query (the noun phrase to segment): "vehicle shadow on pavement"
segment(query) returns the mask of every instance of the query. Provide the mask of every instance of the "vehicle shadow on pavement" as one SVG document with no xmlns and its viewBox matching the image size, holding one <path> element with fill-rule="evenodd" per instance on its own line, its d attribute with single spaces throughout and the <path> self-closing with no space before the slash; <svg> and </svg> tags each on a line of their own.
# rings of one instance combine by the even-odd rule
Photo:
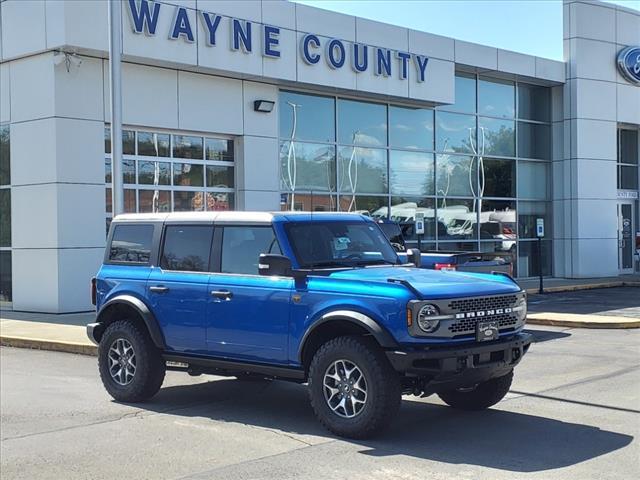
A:
<svg viewBox="0 0 640 480">
<path fill-rule="evenodd" d="M 534 343 L 538 343 L 565 338 L 571 336 L 571 333 L 559 331 L 546 330 L 536 329 L 525 329 L 524 332 L 527 333 L 532 334 L 534 338 Z"/>
<path fill-rule="evenodd" d="M 617 450 L 630 444 L 634 437 L 587 425 L 577 424 L 539 416 L 503 411 L 498 408 L 480 412 L 462 412 L 437 404 L 405 400 L 391 428 L 373 440 L 345 440 L 357 446 L 365 447 L 359 454 L 375 457 L 402 455 L 451 464 L 469 464 L 516 472 L 534 472 L 567 467 Z M 269 430 L 303 440 L 317 437 L 315 443 L 337 438 L 323 429 L 317 421 L 309 404 L 306 386 L 284 382 L 251 382 L 225 379 L 197 384 L 164 388 L 152 401 L 144 406 L 149 410 L 177 416 L 199 417 L 206 421 L 238 423 Z"/>
</svg>

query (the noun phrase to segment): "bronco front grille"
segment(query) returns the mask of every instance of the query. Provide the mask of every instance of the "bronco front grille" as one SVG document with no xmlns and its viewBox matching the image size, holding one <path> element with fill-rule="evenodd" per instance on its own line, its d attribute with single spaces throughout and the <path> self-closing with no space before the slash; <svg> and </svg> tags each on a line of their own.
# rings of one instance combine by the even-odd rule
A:
<svg viewBox="0 0 640 480">
<path fill-rule="evenodd" d="M 452 300 L 448 305 L 454 314 L 459 313 L 482 312 L 499 309 L 503 309 L 515 306 L 517 295 L 503 295 L 501 296 L 478 297 L 466 299 Z M 499 329 L 502 330 L 515 327 L 518 320 L 514 313 L 498 313 L 500 314 L 488 315 L 478 318 L 464 318 L 451 323 L 447 329 L 455 335 L 461 335 L 475 333 L 477 321 L 498 321 Z"/>
</svg>

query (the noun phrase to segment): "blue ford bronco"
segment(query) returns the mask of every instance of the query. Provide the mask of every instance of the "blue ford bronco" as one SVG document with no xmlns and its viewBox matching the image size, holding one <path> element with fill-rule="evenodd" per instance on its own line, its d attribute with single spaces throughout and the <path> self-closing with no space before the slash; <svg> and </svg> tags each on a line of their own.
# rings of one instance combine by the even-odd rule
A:
<svg viewBox="0 0 640 480">
<path fill-rule="evenodd" d="M 122 215 L 115 218 L 110 228 L 104 262 L 92 284 L 92 295 L 97 311 L 96 321 L 87 326 L 88 337 L 98 345 L 99 374 L 108 393 L 117 401 L 136 402 L 147 400 L 159 391 L 167 370 L 183 371 L 192 375 L 211 374 L 250 379 L 281 379 L 308 384 L 311 405 L 321 423 L 338 435 L 355 438 L 369 437 L 387 425 L 399 409 L 402 394 L 437 395 L 451 407 L 467 410 L 482 410 L 499 402 L 510 389 L 514 369 L 530 346 L 532 336 L 523 332 L 526 314 L 526 294 L 508 275 L 419 270 L 420 252 L 408 251 L 409 264 L 401 261 L 377 223 L 359 214 L 315 213 L 203 212 Z"/>
</svg>

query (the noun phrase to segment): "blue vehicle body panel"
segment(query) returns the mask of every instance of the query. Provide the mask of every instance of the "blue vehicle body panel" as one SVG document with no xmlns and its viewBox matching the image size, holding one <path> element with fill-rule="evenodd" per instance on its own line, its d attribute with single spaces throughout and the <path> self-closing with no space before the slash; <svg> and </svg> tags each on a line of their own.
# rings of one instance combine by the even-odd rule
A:
<svg viewBox="0 0 640 480">
<path fill-rule="evenodd" d="M 509 294 L 522 291 L 509 276 L 429 270 L 402 265 L 403 256 L 399 255 L 398 265 L 374 266 L 308 272 L 306 276 L 297 278 L 231 274 L 217 272 L 205 273 L 166 271 L 157 266 L 103 264 L 97 276 L 97 310 L 110 299 L 122 294 L 135 296 L 146 304 L 160 326 L 169 352 L 285 366 L 300 366 L 301 343 L 309 331 L 327 314 L 337 311 L 356 312 L 372 319 L 399 344 L 407 348 L 415 348 L 444 343 L 454 344 L 474 342 L 474 338 L 415 337 L 410 335 L 407 326 L 407 306 L 411 300 L 436 300 Z M 272 224 L 282 252 L 290 259 L 294 270 L 300 267 L 289 242 L 285 226 L 291 222 L 323 222 L 342 221 L 375 223 L 371 219 L 355 214 L 292 215 L 274 214 Z M 233 294 L 227 299 L 216 298 L 212 292 L 225 290 Z M 167 291 L 159 293 L 151 291 L 150 287 L 167 287 Z"/>
</svg>

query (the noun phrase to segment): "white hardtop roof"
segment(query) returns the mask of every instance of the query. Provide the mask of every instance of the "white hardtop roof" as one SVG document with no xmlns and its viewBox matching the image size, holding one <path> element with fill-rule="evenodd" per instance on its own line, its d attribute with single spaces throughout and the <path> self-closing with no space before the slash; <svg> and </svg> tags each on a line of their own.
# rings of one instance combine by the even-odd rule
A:
<svg viewBox="0 0 640 480">
<path fill-rule="evenodd" d="M 115 222 L 159 222 L 174 223 L 190 222 L 213 223 L 271 223 L 274 217 L 291 218 L 313 215 L 313 217 L 332 216 L 342 216 L 356 218 L 364 218 L 361 214 L 345 212 L 303 212 L 299 211 L 295 212 L 291 211 L 265 212 L 235 211 L 222 211 L 218 212 L 184 212 L 160 213 L 122 214 L 117 216 L 112 220 Z"/>
</svg>

